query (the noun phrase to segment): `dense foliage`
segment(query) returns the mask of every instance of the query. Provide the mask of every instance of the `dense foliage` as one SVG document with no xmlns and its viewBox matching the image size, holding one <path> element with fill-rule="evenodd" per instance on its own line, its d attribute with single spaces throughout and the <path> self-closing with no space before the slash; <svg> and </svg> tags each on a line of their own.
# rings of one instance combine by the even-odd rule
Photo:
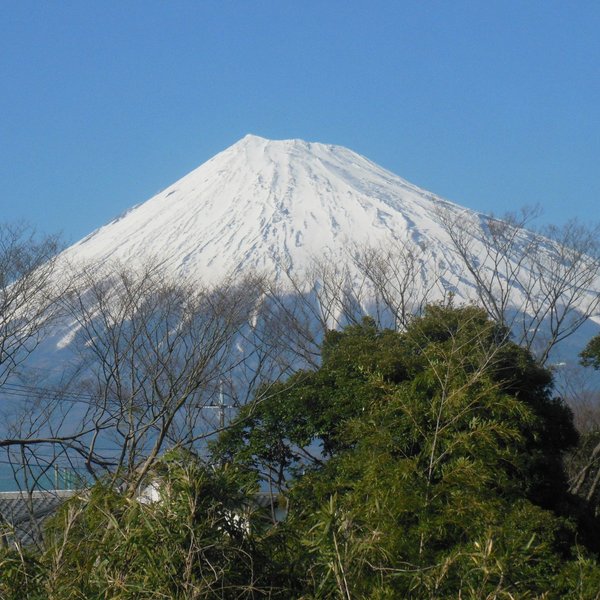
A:
<svg viewBox="0 0 600 600">
<path fill-rule="evenodd" d="M 0 559 L 0 597 L 4 599 L 43 598 L 123 598 L 133 599 L 156 598 L 236 598 L 253 597 L 252 590 L 266 578 L 270 583 L 277 578 L 263 552 L 257 509 L 247 501 L 253 494 L 239 486 L 234 470 L 229 468 L 213 469 L 206 466 L 194 455 L 180 450 L 167 453 L 152 471 L 151 484 L 133 497 L 101 484 L 67 502 L 47 526 L 44 552 L 23 561 L 16 551 L 8 551 Z M 255 524 L 252 536 L 248 535 L 248 522 Z M 159 489 L 160 500 L 152 493 Z"/>
<path fill-rule="evenodd" d="M 539 367 L 526 350 L 510 342 L 506 332 L 475 307 L 431 306 L 402 333 L 379 329 L 369 319 L 325 337 L 320 369 L 300 372 L 260 393 L 260 401 L 246 405 L 214 445 L 208 465 L 179 450 L 164 457 L 149 478 L 160 491 L 160 500 L 151 502 L 101 486 L 67 504 L 48 529 L 45 551 L 29 558 L 5 552 L 1 559 L 0 596 L 17 599 L 17 588 L 34 598 L 403 598 L 599 598 L 600 570 L 593 553 L 592 519 L 569 493 L 562 462 L 563 454 L 578 441 L 569 409 L 552 395 L 550 373 Z M 287 519 L 279 521 L 256 500 L 258 489 L 287 506 Z"/>
<path fill-rule="evenodd" d="M 581 361 L 584 366 L 591 366 L 598 371 L 600 368 L 600 335 L 597 335 L 591 339 L 581 353 Z"/>
<path fill-rule="evenodd" d="M 561 465 L 562 453 L 578 441 L 569 409 L 551 395 L 551 377 L 523 349 L 508 341 L 506 333 L 476 308 L 431 307 L 402 334 L 377 330 L 371 320 L 328 335 L 323 348 L 323 365 L 317 372 L 301 373 L 281 384 L 258 406 L 248 406 L 218 444 L 219 455 L 289 496 L 290 508 L 287 523 L 296 539 L 298 576 L 315 596 L 378 597 L 494 597 L 499 594 L 534 597 L 558 588 L 555 575 L 578 556 L 576 524 L 567 515 L 576 513 Z"/>
<path fill-rule="evenodd" d="M 600 408 L 598 391 L 587 398 L 582 403 L 580 419 L 580 440 L 578 446 L 567 456 L 566 465 L 570 481 L 570 490 L 586 505 L 588 509 L 596 518 L 600 517 Z M 588 343 L 580 355 L 582 365 L 600 370 L 600 335 L 596 335 Z M 596 531 L 596 536 L 600 540 L 600 532 Z"/>
</svg>

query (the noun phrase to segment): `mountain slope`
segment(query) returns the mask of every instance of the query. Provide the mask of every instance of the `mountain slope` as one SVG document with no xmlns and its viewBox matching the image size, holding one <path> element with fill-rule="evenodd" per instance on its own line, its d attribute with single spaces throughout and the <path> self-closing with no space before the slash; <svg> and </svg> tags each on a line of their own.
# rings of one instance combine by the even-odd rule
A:
<svg viewBox="0 0 600 600">
<path fill-rule="evenodd" d="M 206 434 L 203 407 L 214 409 L 224 388 L 234 404 L 246 402 L 263 385 L 299 368 L 312 368 L 317 364 L 325 328 L 340 327 L 371 313 L 382 327 L 405 328 L 414 313 L 431 301 L 477 302 L 514 333 L 514 340 L 533 350 L 543 362 L 575 362 L 577 353 L 597 329 L 587 317 L 597 315 L 600 263 L 580 250 L 532 233 L 518 226 L 470 211 L 423 190 L 345 148 L 295 140 L 274 141 L 248 135 L 160 193 L 71 246 L 57 258 L 59 301 L 52 305 L 58 317 L 50 329 L 34 337 L 35 353 L 0 392 L 5 431 L 18 431 L 21 438 L 66 431 L 71 439 L 85 439 L 92 430 L 112 449 L 114 431 L 126 437 L 131 428 L 144 438 L 173 406 L 182 406 L 169 415 L 191 436 Z M 565 337 L 567 345 L 560 358 L 553 347 Z M 256 272 L 270 276 L 264 280 L 240 277 Z M 140 265 L 143 277 L 134 277 L 128 268 Z M 576 231 L 562 240 L 581 240 Z"/>
<path fill-rule="evenodd" d="M 442 228 L 436 211 L 443 205 L 453 211 L 464 210 L 413 185 L 355 153 L 342 147 L 293 140 L 273 141 L 248 135 L 146 202 L 133 208 L 122 216 L 94 232 L 67 250 L 64 257 L 99 264 L 115 258 L 126 263 L 157 258 L 171 273 L 214 281 L 228 273 L 255 269 L 280 276 L 285 269 L 297 270 L 305 267 L 313 256 L 326 254 L 332 261 L 347 258 L 348 249 L 357 244 L 383 245 L 391 239 L 416 241 L 437 249 L 442 256 L 447 255 L 447 236 Z"/>
<path fill-rule="evenodd" d="M 83 264 L 110 270 L 112 260 L 128 266 L 158 265 L 168 277 L 214 285 L 228 277 L 255 272 L 268 275 L 284 286 L 294 279 L 294 289 L 317 294 L 316 314 L 331 327 L 347 322 L 343 312 L 350 307 L 352 317 L 384 307 L 383 325 L 405 326 L 407 316 L 426 302 L 439 301 L 452 294 L 457 302 L 475 302 L 484 306 L 492 317 L 510 325 L 517 341 L 531 347 L 540 344 L 546 361 L 548 349 L 591 317 L 597 321 L 600 284 L 600 261 L 586 255 L 585 243 L 571 250 L 567 245 L 587 240 L 567 228 L 567 235 L 553 241 L 519 227 L 461 207 L 421 189 L 346 148 L 296 140 L 272 141 L 249 134 L 146 202 L 135 207 L 66 250 L 61 257 L 69 266 Z M 68 334 L 58 346 L 70 343 Z"/>
</svg>

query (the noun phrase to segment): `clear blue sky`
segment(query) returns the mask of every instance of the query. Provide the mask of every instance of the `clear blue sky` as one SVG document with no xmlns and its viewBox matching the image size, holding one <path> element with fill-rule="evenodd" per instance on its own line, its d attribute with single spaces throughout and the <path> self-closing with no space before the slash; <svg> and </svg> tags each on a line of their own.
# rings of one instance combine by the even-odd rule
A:
<svg viewBox="0 0 600 600">
<path fill-rule="evenodd" d="M 74 241 L 128 208 L 146 199 L 248 133 L 276 139 L 295 137 L 347 146 L 411 181 L 465 206 L 498 213 L 535 203 L 543 204 L 546 221 L 561 223 L 571 217 L 597 221 L 600 207 L 600 1 L 376 1 L 330 0 L 60 1 L 3 0 L 0 16 L 0 221 L 26 220 L 46 232 L 62 231 L 67 241 Z"/>
</svg>

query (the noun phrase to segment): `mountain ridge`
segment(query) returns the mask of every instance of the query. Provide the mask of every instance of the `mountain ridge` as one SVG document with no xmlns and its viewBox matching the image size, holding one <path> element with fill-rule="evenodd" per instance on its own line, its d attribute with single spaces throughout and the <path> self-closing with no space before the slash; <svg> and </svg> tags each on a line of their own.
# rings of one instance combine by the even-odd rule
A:
<svg viewBox="0 0 600 600">
<path fill-rule="evenodd" d="M 588 232 L 579 238 L 566 228 L 562 237 L 547 238 L 524 228 L 526 219 L 504 221 L 457 205 L 419 187 L 345 147 L 295 139 L 275 141 L 249 134 L 143 203 L 137 205 L 64 251 L 58 262 L 76 270 L 80 264 L 109 273 L 113 263 L 133 267 L 158 266 L 166 277 L 210 286 L 245 275 L 258 274 L 293 293 L 329 293 L 337 287 L 331 324 L 338 326 L 345 321 L 335 318 L 347 300 L 355 305 L 355 313 L 371 314 L 379 303 L 402 313 L 401 322 L 427 303 L 454 299 L 458 303 L 474 303 L 484 306 L 492 318 L 514 322 L 515 313 L 522 313 L 517 338 L 532 343 L 539 320 L 564 328 L 566 315 L 578 324 L 577 313 L 598 324 L 600 277 L 597 260 L 584 254 Z M 398 326 L 398 314 L 384 323 Z M 570 240 L 579 243 L 579 248 L 567 249 Z"/>
<path fill-rule="evenodd" d="M 434 212 L 442 206 L 453 211 L 466 211 L 475 219 L 477 213 L 464 209 L 414 185 L 345 147 L 293 139 L 274 141 L 250 134 L 216 155 L 145 202 L 138 204 L 65 250 L 64 257 L 99 264 L 115 259 L 125 262 L 139 261 L 141 257 L 160 256 L 169 270 L 180 276 L 199 276 L 212 281 L 226 273 L 254 269 L 281 277 L 282 270 L 304 268 L 312 256 L 326 253 L 334 260 L 342 260 L 343 251 L 353 244 L 382 244 L 391 238 L 396 240 L 425 238 L 432 245 L 445 235 Z"/>
</svg>

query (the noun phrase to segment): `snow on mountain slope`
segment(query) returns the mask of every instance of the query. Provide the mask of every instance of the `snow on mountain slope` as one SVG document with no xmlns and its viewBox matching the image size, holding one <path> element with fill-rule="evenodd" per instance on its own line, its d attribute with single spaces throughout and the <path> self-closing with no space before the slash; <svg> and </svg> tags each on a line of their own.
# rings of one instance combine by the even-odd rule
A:
<svg viewBox="0 0 600 600">
<path fill-rule="evenodd" d="M 383 325 L 402 327 L 408 313 L 425 301 L 434 301 L 453 293 L 457 301 L 480 301 L 491 314 L 526 315 L 514 321 L 515 339 L 535 347 L 538 326 L 559 324 L 560 334 L 569 329 L 572 313 L 598 314 L 598 264 L 562 250 L 565 246 L 453 204 L 415 186 L 346 148 L 296 140 L 272 141 L 248 135 L 143 204 L 138 205 L 64 251 L 58 260 L 60 287 L 73 291 L 62 296 L 61 317 L 40 343 L 24 371 L 16 374 L 13 396 L 5 389 L 0 431 L 28 424 L 46 437 L 49 422 L 53 431 L 76 430 L 98 385 L 121 402 L 121 391 L 151 398 L 167 369 L 193 363 L 184 353 L 203 349 L 190 342 L 204 335 L 222 331 L 221 322 L 211 313 L 199 315 L 202 326 L 189 328 L 174 352 L 171 343 L 184 328 L 170 296 L 152 293 L 164 281 L 160 270 L 155 281 L 149 276 L 131 299 L 119 278 L 106 277 L 114 261 L 125 266 L 157 265 L 174 279 L 217 284 L 229 275 L 257 272 L 274 277 L 282 287 L 238 286 L 245 293 L 235 297 L 235 284 L 222 295 L 232 302 L 222 305 L 234 331 L 214 361 L 215 366 L 199 393 L 213 406 L 225 379 L 228 393 L 239 402 L 251 396 L 252 387 L 294 369 L 314 365 L 324 326 L 340 326 L 370 311 Z M 68 393 L 48 422 L 45 403 L 41 405 L 41 418 L 31 416 L 29 406 L 21 406 L 24 384 L 54 390 L 67 389 Z M 574 364 L 578 353 L 598 327 L 589 321 L 563 343 L 566 351 L 551 358 L 558 365 Z M 337 271 L 330 280 L 303 278 L 315 258 Z M 367 274 L 359 250 L 372 246 L 383 263 Z M 78 276 L 81 266 L 99 268 L 102 278 Z M 559 336 L 538 343 L 540 356 Z M 297 288 L 280 290 L 290 282 L 290 273 L 299 279 Z M 461 257 L 457 247 L 465 241 L 468 256 Z M 501 242 L 497 254 L 490 245 L 492 239 Z M 148 297 L 147 313 L 139 309 Z M 549 297 L 554 303 L 554 312 L 547 307 Z M 504 252 L 503 231 L 509 240 Z"/>
<path fill-rule="evenodd" d="M 272 141 L 249 134 L 155 196 L 132 209 L 67 249 L 60 259 L 70 266 L 79 264 L 110 268 L 112 260 L 128 266 L 160 265 L 168 276 L 216 285 L 227 276 L 256 272 L 274 277 L 281 284 L 289 283 L 290 272 L 308 293 L 323 283 L 303 277 L 316 259 L 335 268 L 345 267 L 350 279 L 329 281 L 329 285 L 360 290 L 360 310 L 371 312 L 376 284 L 370 274 L 367 278 L 355 259 L 359 248 L 388 249 L 408 243 L 415 251 L 414 276 L 405 290 L 392 289 L 391 293 L 412 296 L 405 305 L 410 311 L 423 301 L 441 300 L 451 291 L 459 302 L 483 302 L 493 317 L 508 310 L 533 317 L 521 319 L 519 339 L 529 339 L 534 323 L 543 320 L 565 327 L 573 310 L 587 316 L 598 315 L 599 264 L 576 252 L 563 252 L 564 246 L 522 229 L 515 228 L 445 200 L 410 183 L 344 147 L 294 140 Z M 387 282 L 387 272 L 381 275 L 384 286 L 404 285 L 402 270 L 408 268 L 396 254 L 389 261 L 396 281 Z M 468 247 L 468 265 L 455 243 L 461 236 Z M 327 321 L 332 327 L 340 313 L 330 311 Z M 59 346 L 69 344 L 72 329 L 70 334 L 63 336 Z M 497 243 L 499 252 L 489 250 Z"/>
<path fill-rule="evenodd" d="M 63 254 L 65 259 L 100 264 L 116 259 L 127 264 L 151 259 L 160 261 L 170 273 L 198 278 L 212 283 L 226 274 L 252 269 L 280 276 L 285 269 L 303 269 L 312 257 L 325 255 L 333 261 L 346 260 L 349 248 L 356 244 L 385 245 L 390 239 L 415 241 L 426 244 L 442 257 L 447 256 L 447 234 L 440 225 L 436 211 L 442 204 L 454 212 L 465 210 L 415 186 L 346 148 L 296 140 L 270 141 L 250 134 L 146 202 L 135 207 L 74 245 Z"/>
<path fill-rule="evenodd" d="M 258 288 L 244 317 L 244 328 L 261 332 L 256 314 L 263 308 L 300 301 L 307 314 L 300 313 L 298 329 L 314 320 L 319 338 L 323 325 L 339 326 L 367 312 L 376 315 L 384 326 L 402 326 L 405 316 L 421 305 L 454 294 L 457 303 L 473 301 L 485 304 L 490 315 L 525 316 L 514 320 L 515 339 L 543 353 L 571 327 L 572 317 L 598 315 L 598 262 L 586 265 L 585 256 L 563 252 L 563 246 L 520 229 L 459 206 L 423 190 L 346 148 L 296 140 L 271 141 L 249 134 L 143 204 L 138 205 L 64 251 L 57 264 L 70 276 L 82 266 L 100 267 L 103 277 L 115 261 L 126 266 L 157 265 L 176 280 L 217 284 L 227 276 L 257 272 L 272 276 L 283 286 L 290 283 L 289 273 L 299 278 L 302 293 Z M 82 276 L 74 310 L 61 319 L 38 348 L 32 364 L 36 382 L 45 377 L 51 382 L 82 369 L 80 352 L 87 342 L 82 332 L 79 297 L 91 322 L 99 305 L 88 278 Z M 349 277 L 334 277 L 325 285 L 323 280 L 302 279 L 316 257 L 334 269 L 347 268 Z M 361 247 L 374 247 L 390 269 L 367 274 L 355 259 Z M 588 321 L 578 339 L 567 337 L 565 355 L 573 362 L 586 341 L 597 332 L 597 325 Z M 458 253 L 453 223 L 469 248 L 467 260 Z M 393 252 L 407 243 L 413 262 Z M 105 307 L 110 304 L 113 281 L 106 279 Z M 273 309 L 274 319 L 284 331 L 288 322 Z M 502 231 L 508 234 L 507 253 L 502 247 Z M 500 250 L 495 254 L 489 243 L 500 240 Z M 556 330 L 546 337 L 543 329 L 548 324 Z M 243 343 L 235 348 L 241 357 L 246 348 Z M 414 269 L 411 277 L 403 279 L 406 269 Z M 103 315 L 110 326 L 112 316 Z M 273 338 L 286 337 L 279 331 Z"/>
</svg>

